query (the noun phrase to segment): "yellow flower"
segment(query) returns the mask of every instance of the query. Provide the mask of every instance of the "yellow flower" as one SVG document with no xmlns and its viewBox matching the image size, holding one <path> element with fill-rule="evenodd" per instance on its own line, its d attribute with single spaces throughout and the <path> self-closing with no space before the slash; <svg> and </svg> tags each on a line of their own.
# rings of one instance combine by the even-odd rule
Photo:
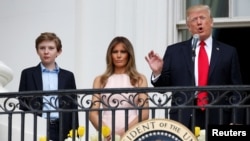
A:
<svg viewBox="0 0 250 141">
<path fill-rule="evenodd" d="M 85 132 L 85 128 L 83 126 L 79 126 L 78 129 L 78 134 L 81 138 L 83 136 Z"/>
<path fill-rule="evenodd" d="M 105 137 L 109 136 L 111 131 L 110 132 L 110 128 L 107 126 L 102 126 L 102 135 Z"/>
<path fill-rule="evenodd" d="M 195 135 L 196 137 L 200 136 L 200 127 L 196 126 L 195 127 Z"/>
<path fill-rule="evenodd" d="M 73 131 L 72 128 L 69 132 L 68 137 L 71 137 L 72 139 L 73 135 Z M 77 137 L 77 130 L 75 130 L 75 137 Z"/>
<path fill-rule="evenodd" d="M 47 141 L 46 136 L 41 136 L 39 139 L 39 141 Z"/>
</svg>

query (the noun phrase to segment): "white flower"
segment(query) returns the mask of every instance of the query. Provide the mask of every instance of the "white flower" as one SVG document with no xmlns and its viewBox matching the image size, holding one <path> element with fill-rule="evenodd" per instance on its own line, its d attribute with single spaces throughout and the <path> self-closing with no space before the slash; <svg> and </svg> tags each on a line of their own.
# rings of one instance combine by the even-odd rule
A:
<svg viewBox="0 0 250 141">
<path fill-rule="evenodd" d="M 78 141 L 84 141 L 84 137 L 79 137 Z"/>
<path fill-rule="evenodd" d="M 197 139 L 199 140 L 197 141 L 206 141 L 205 131 L 206 132 L 203 128 L 203 130 L 200 130 L 200 134 Z"/>
<path fill-rule="evenodd" d="M 115 135 L 115 141 L 120 141 L 121 139 L 120 135 Z"/>
<path fill-rule="evenodd" d="M 98 133 L 95 134 L 90 136 L 90 141 L 98 141 Z M 103 141 L 103 138 L 102 139 Z"/>
<path fill-rule="evenodd" d="M 64 140 L 65 141 L 70 141 L 74 140 L 70 137 L 69 137 Z M 75 138 L 75 141 L 81 141 L 77 138 Z"/>
</svg>

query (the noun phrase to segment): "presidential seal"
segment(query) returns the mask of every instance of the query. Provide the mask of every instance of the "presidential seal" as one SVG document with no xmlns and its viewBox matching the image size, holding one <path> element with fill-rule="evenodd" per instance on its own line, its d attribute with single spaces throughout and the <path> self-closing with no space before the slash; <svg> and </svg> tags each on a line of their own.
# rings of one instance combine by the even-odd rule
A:
<svg viewBox="0 0 250 141">
<path fill-rule="evenodd" d="M 197 139 L 195 136 L 187 127 L 180 123 L 176 121 L 168 119 L 151 119 L 139 123 L 134 126 L 128 130 L 125 134 L 121 139 L 121 141 L 197 141 Z"/>
</svg>

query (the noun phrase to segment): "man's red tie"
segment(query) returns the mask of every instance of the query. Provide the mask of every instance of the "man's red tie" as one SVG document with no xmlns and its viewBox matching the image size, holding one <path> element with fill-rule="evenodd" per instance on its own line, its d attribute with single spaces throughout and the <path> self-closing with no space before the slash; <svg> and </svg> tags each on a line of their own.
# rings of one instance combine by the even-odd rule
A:
<svg viewBox="0 0 250 141">
<path fill-rule="evenodd" d="M 198 57 L 198 86 L 205 86 L 207 85 L 208 77 L 209 65 L 208 58 L 205 48 L 205 43 L 206 42 L 202 41 L 200 43 L 200 49 Z M 207 92 L 203 91 L 199 91 L 201 92 L 198 92 L 197 100 L 197 104 L 198 106 L 203 106 L 207 104 L 208 102 L 207 96 Z M 201 110 L 206 110 L 204 109 L 206 108 L 202 107 Z"/>
</svg>

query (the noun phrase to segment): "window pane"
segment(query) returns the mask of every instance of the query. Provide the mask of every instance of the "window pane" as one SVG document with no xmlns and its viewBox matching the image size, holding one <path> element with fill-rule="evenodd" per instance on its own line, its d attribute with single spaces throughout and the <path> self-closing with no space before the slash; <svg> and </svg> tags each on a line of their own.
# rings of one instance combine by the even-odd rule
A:
<svg viewBox="0 0 250 141">
<path fill-rule="evenodd" d="M 190 7 L 192 5 L 201 4 L 205 4 L 209 6 L 210 6 L 213 17 L 228 17 L 229 15 L 229 0 L 186 0 L 186 8 Z"/>
<path fill-rule="evenodd" d="M 233 11 L 233 15 L 234 17 L 245 16 L 250 16 L 250 10 L 249 5 L 250 7 L 250 1 L 248 0 L 240 0 L 236 1 L 237 0 L 233 1 L 233 6 L 234 10 Z"/>
</svg>

